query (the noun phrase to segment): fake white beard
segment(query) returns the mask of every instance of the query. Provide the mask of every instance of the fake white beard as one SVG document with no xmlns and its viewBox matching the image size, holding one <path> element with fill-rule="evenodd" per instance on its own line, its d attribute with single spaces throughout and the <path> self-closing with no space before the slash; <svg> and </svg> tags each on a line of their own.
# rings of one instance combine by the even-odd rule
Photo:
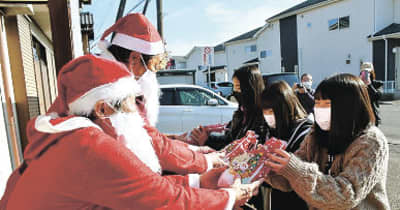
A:
<svg viewBox="0 0 400 210">
<path fill-rule="evenodd" d="M 160 87 L 155 73 L 149 70 L 147 70 L 139 79 L 137 82 L 141 86 L 142 92 L 144 96 L 145 101 L 146 115 L 149 122 L 151 126 L 155 126 L 158 120 L 159 108 Z"/>
<path fill-rule="evenodd" d="M 161 173 L 161 168 L 158 157 L 155 152 L 151 141 L 152 141 L 146 130 L 143 126 L 144 122 L 138 113 L 139 112 L 129 113 L 124 113 L 118 112 L 110 116 L 110 120 L 113 127 L 114 127 L 117 134 L 123 136 L 125 139 L 127 148 L 131 150 L 138 158 L 154 172 Z"/>
</svg>

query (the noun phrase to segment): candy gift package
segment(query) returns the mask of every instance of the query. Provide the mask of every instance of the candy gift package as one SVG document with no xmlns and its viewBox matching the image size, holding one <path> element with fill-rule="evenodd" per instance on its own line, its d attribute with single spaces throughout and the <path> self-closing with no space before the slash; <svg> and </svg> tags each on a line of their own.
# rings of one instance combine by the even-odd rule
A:
<svg viewBox="0 0 400 210">
<path fill-rule="evenodd" d="M 267 176 L 270 170 L 270 168 L 263 163 L 267 160 L 267 154 L 272 152 L 276 149 L 285 149 L 288 144 L 284 141 L 280 140 L 273 137 L 265 141 L 265 144 L 258 144 L 257 140 L 257 136 L 254 131 L 248 131 L 244 137 L 240 139 L 234 141 L 230 144 L 220 151 L 225 154 L 224 160 L 228 163 L 229 167 L 226 171 L 223 172 L 218 181 L 218 185 L 221 187 L 227 187 L 231 186 L 236 178 L 240 178 L 242 184 L 248 184 L 258 180 Z"/>
</svg>

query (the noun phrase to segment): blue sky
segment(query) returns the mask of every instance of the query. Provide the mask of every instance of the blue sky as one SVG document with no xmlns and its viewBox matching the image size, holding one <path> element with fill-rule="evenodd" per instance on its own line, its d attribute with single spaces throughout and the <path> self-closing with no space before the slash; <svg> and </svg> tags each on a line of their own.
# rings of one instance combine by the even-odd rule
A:
<svg viewBox="0 0 400 210">
<path fill-rule="evenodd" d="M 193 46 L 214 46 L 236 36 L 251 30 L 264 24 L 266 19 L 276 14 L 281 11 L 304 1 L 305 0 L 203 0 L 163 0 L 164 24 L 164 38 L 167 43 L 167 49 L 173 55 L 186 55 Z M 94 28 L 96 41 L 101 36 L 102 32 L 112 25 L 115 21 L 118 6 L 120 1 L 114 0 L 94 0 L 91 5 L 83 7 L 85 11 L 89 11 L 93 13 L 95 23 Z M 156 27 L 156 1 L 152 0 L 148 7 L 146 15 Z M 125 14 L 137 4 L 142 0 L 128 0 L 125 9 Z M 141 12 L 144 4 L 141 4 L 134 12 Z"/>
</svg>

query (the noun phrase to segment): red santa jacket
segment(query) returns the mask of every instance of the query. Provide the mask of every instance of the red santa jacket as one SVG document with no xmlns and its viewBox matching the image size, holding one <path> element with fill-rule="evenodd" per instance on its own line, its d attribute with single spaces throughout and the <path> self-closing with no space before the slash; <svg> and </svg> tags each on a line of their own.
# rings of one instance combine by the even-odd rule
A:
<svg viewBox="0 0 400 210">
<path fill-rule="evenodd" d="M 162 176 L 153 172 L 146 166 L 121 142 L 102 131 L 94 123 L 92 127 L 89 122 L 85 122 L 89 125 L 80 128 L 76 126 L 76 118 L 70 117 L 61 119 L 51 120 L 50 123 L 55 126 L 66 124 L 69 129 L 59 131 L 51 134 L 38 131 L 35 127 L 39 126 L 33 119 L 28 125 L 27 134 L 30 142 L 24 153 L 25 161 L 23 165 L 13 172 L 8 181 L 6 191 L 0 202 L 0 210 L 45 209 L 138 209 L 223 209 L 228 206 L 229 194 L 224 190 L 212 190 L 193 188 L 189 187 L 187 176 Z M 163 155 L 158 148 L 157 155 Z"/>
</svg>

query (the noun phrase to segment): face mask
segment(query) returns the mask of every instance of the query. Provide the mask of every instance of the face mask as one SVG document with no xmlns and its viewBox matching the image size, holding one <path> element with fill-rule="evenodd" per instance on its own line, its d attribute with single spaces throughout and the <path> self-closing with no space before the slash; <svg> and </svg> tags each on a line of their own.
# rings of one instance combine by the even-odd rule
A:
<svg viewBox="0 0 400 210">
<path fill-rule="evenodd" d="M 276 128 L 276 124 L 274 115 L 264 115 L 265 121 L 267 122 L 268 126 L 272 128 Z"/>
<path fill-rule="evenodd" d="M 241 92 L 234 91 L 233 94 L 233 95 L 239 104 L 243 103 L 242 102 L 242 97 Z"/>
<path fill-rule="evenodd" d="M 331 122 L 331 109 L 330 107 L 328 108 L 314 108 L 315 120 L 318 125 L 321 129 L 325 131 L 329 131 Z"/>
<path fill-rule="evenodd" d="M 307 89 L 311 89 L 312 85 L 312 82 L 310 81 L 306 82 L 304 82 L 302 83 L 305 88 Z"/>
</svg>

